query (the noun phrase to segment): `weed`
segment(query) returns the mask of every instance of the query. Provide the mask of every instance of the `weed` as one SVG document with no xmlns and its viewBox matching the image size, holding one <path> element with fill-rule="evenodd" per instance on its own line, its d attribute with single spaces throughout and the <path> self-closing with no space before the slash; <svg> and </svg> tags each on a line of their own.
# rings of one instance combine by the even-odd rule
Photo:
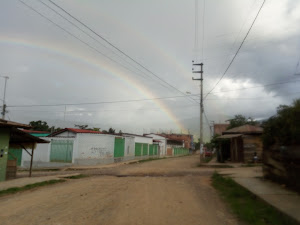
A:
<svg viewBox="0 0 300 225">
<path fill-rule="evenodd" d="M 18 192 L 27 190 L 32 189 L 38 187 L 49 185 L 50 185 L 63 182 L 66 180 L 50 180 L 48 181 L 40 182 L 32 184 L 30 184 L 20 187 L 13 187 L 5 190 L 1 190 L 0 192 L 0 196 L 6 195 L 9 194 L 13 194 Z"/>
<path fill-rule="evenodd" d="M 84 174 L 78 174 L 80 175 L 76 175 L 65 177 L 62 178 L 71 179 L 79 179 L 88 177 L 88 175 Z"/>
<path fill-rule="evenodd" d="M 292 225 L 297 224 L 295 221 L 281 213 L 273 207 L 266 203 L 244 188 L 235 182 L 230 178 L 221 176 L 221 175 L 215 172 L 212 177 L 212 185 L 218 190 L 225 201 L 229 204 L 233 211 L 238 217 L 240 219 L 250 224 L 259 225 L 265 225 L 269 224 L 276 225 Z"/>
</svg>

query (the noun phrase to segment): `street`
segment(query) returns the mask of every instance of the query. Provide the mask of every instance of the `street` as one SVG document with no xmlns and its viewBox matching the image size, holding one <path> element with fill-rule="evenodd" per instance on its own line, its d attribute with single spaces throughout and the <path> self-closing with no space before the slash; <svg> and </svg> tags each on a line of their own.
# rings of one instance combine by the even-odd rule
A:
<svg viewBox="0 0 300 225">
<path fill-rule="evenodd" d="M 196 167 L 200 156 L 181 157 L 165 159 L 142 163 L 122 165 L 105 169 L 87 170 L 91 177 L 79 179 L 26 191 L 11 195 L 7 195 L 0 198 L 0 220 L 2 225 L 29 224 L 51 224 L 55 225 L 70 224 L 118 224 L 122 225 L 145 224 L 170 224 L 175 225 L 192 224 L 214 225 L 223 224 L 240 224 L 236 218 L 231 214 L 228 207 L 223 203 L 218 194 L 210 184 L 210 177 L 214 169 Z"/>
</svg>

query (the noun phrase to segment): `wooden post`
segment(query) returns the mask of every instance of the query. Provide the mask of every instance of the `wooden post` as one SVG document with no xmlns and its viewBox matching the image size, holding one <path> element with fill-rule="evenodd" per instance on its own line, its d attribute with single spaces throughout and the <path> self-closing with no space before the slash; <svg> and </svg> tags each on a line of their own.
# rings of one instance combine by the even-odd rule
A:
<svg viewBox="0 0 300 225">
<path fill-rule="evenodd" d="M 29 177 L 31 177 L 32 171 L 33 155 L 34 155 L 34 144 L 33 142 L 32 147 L 31 159 L 30 166 Z"/>
</svg>

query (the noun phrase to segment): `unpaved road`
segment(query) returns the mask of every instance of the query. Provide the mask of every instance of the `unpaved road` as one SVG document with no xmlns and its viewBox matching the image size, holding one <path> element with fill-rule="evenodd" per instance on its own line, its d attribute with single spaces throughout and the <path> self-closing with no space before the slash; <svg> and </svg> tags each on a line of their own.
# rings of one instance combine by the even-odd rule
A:
<svg viewBox="0 0 300 225">
<path fill-rule="evenodd" d="M 12 195 L 0 197 L 0 225 L 29 225 L 51 224 L 59 225 L 72 224 L 127 225 L 143 224 L 156 225 L 165 225 L 169 224 L 176 225 L 192 225 L 196 224 L 211 225 L 240 224 L 236 218 L 231 214 L 214 189 L 210 186 L 210 176 L 214 170 L 196 167 L 198 160 L 197 156 L 173 158 L 123 166 L 90 172 L 95 175 L 90 177 L 76 180 L 68 180 L 67 182 L 39 188 Z"/>
</svg>

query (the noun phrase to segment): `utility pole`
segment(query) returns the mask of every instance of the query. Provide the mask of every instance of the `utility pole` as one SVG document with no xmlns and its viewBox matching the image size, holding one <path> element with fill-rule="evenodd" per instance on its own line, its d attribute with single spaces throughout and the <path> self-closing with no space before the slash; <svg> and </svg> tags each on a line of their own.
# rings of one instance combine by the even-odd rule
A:
<svg viewBox="0 0 300 225">
<path fill-rule="evenodd" d="M 211 130 L 211 140 L 213 138 L 214 134 L 214 121 L 211 121 L 210 132 Z"/>
<path fill-rule="evenodd" d="M 192 76 L 192 80 L 199 80 L 200 82 L 200 150 L 203 143 L 203 114 L 204 110 L 203 105 L 203 63 L 194 63 L 194 61 L 191 62 L 193 62 L 193 66 L 200 66 L 200 71 L 193 71 L 193 73 L 200 73 L 200 78 L 196 79 L 193 77 Z M 201 151 L 200 153 L 200 161 L 201 159 Z M 194 69 L 195 68 L 191 69 L 194 70 Z"/>
<path fill-rule="evenodd" d="M 7 76 L 0 76 L 5 79 L 4 93 L 3 102 L 2 110 L 1 115 L 2 113 L 2 119 L 5 119 L 6 107 L 5 99 L 6 95 L 6 91 L 7 79 L 9 79 L 9 77 Z"/>
</svg>

